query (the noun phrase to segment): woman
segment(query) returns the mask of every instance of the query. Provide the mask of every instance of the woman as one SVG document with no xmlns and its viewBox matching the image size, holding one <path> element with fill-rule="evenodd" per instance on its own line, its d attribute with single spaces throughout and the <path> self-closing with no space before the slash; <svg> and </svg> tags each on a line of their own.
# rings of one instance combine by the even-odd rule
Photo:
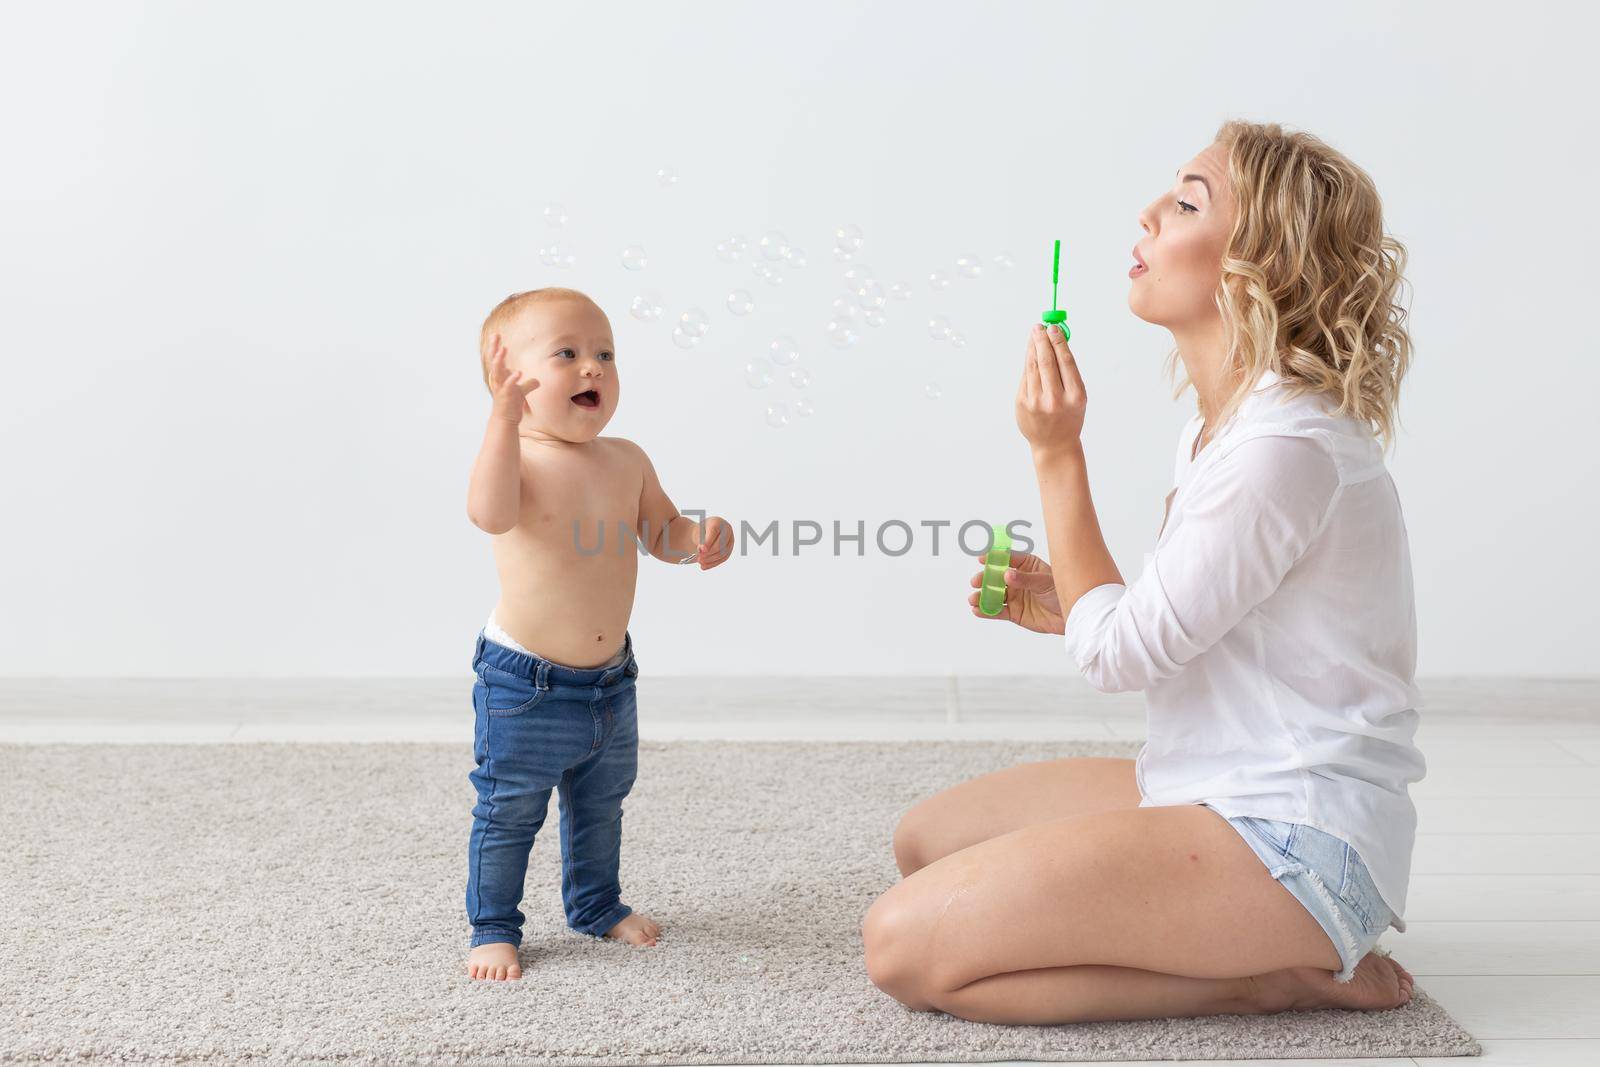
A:
<svg viewBox="0 0 1600 1067">
<path fill-rule="evenodd" d="M 1093 508 L 1080 438 L 1086 390 L 1059 329 L 1032 328 L 1016 404 L 1017 424 L 1032 446 L 1051 560 L 1013 553 L 1004 618 L 1031 631 L 1064 635 L 1069 653 L 1097 689 L 1146 691 L 1150 737 L 1136 760 L 1080 758 L 1023 764 L 952 787 L 909 810 L 895 832 L 894 851 L 904 879 L 872 904 L 862 928 L 871 981 L 908 1006 L 988 1022 L 1041 1024 L 1319 1008 L 1389 1009 L 1409 1002 L 1413 977 L 1372 947 L 1390 924 L 1400 930 L 1416 817 L 1406 788 L 1425 771 L 1416 746 L 1415 623 L 1406 529 L 1378 439 L 1389 439 L 1411 345 L 1397 300 L 1406 250 L 1383 233 L 1380 200 L 1367 174 L 1317 139 L 1274 126 L 1230 122 L 1141 215 L 1129 301 L 1134 314 L 1171 330 L 1199 409 L 1180 436 L 1176 478 L 1156 545 L 1140 578 L 1126 586 L 1105 545 Z"/>
</svg>

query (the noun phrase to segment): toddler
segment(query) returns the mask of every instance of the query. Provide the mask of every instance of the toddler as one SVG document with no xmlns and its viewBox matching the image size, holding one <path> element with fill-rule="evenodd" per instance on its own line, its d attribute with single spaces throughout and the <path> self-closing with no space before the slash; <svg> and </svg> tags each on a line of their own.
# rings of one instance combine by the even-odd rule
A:
<svg viewBox="0 0 1600 1067">
<path fill-rule="evenodd" d="M 609 319 L 590 298 L 572 289 L 548 288 L 511 295 L 490 313 L 479 337 L 484 379 L 494 400 L 485 437 L 471 474 L 467 511 L 473 523 L 491 535 L 501 594 L 474 648 L 474 807 L 468 846 L 467 915 L 472 927 L 468 972 L 473 978 L 520 979 L 521 901 L 530 849 L 545 819 L 551 790 L 559 788 L 563 904 L 568 926 L 582 933 L 652 946 L 661 927 L 622 902 L 619 875 L 622 804 L 634 781 L 637 762 L 635 678 L 638 670 L 627 625 L 635 592 L 638 556 L 645 550 L 658 559 L 716 567 L 732 554 L 733 528 L 719 516 L 698 524 L 676 511 L 642 448 L 628 440 L 599 436 L 617 408 L 621 386 Z"/>
</svg>

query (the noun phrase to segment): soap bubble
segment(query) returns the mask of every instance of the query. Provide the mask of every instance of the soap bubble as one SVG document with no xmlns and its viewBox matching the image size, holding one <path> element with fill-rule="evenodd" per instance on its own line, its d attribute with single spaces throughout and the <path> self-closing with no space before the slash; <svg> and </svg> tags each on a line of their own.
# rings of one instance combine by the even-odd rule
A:
<svg viewBox="0 0 1600 1067">
<path fill-rule="evenodd" d="M 741 235 L 736 234 L 719 242 L 716 247 L 718 258 L 724 262 L 733 263 L 740 260 L 747 246 L 746 239 Z"/>
<path fill-rule="evenodd" d="M 829 342 L 835 347 L 843 349 L 853 346 L 859 339 L 859 335 L 855 330 L 853 322 L 849 320 L 830 320 L 826 328 L 826 332 Z"/>
<path fill-rule="evenodd" d="M 573 266 L 576 258 L 570 247 L 560 242 L 556 242 L 549 246 L 541 249 L 539 254 L 541 262 L 547 266 L 559 269 L 567 269 Z"/>
<path fill-rule="evenodd" d="M 691 337 L 697 339 L 705 336 L 709 326 L 709 318 L 703 310 L 696 307 L 684 311 L 680 316 L 678 328 Z"/>
<path fill-rule="evenodd" d="M 762 276 L 769 286 L 779 286 L 783 284 L 785 279 L 783 273 L 773 268 L 768 268 L 767 272 Z"/>
<path fill-rule="evenodd" d="M 810 416 L 814 410 L 813 404 L 809 398 L 805 397 L 801 397 L 794 401 L 792 408 L 794 412 L 797 416 L 804 417 Z"/>
<path fill-rule="evenodd" d="M 693 348 L 698 342 L 698 338 L 686 332 L 681 324 L 675 324 L 671 335 L 673 343 L 678 347 L 684 349 Z"/>
<path fill-rule="evenodd" d="M 659 184 L 664 187 L 676 184 L 680 177 L 674 168 L 664 167 L 657 170 L 656 174 L 656 178 Z"/>
<path fill-rule="evenodd" d="M 925 387 L 926 395 L 931 399 L 939 399 L 942 395 L 942 388 L 937 382 L 930 382 Z"/>
<path fill-rule="evenodd" d="M 798 348 L 794 340 L 786 335 L 781 335 L 773 340 L 770 344 L 768 353 L 770 361 L 774 364 L 781 366 L 789 366 L 794 364 L 799 358 Z"/>
<path fill-rule="evenodd" d="M 863 264 L 857 264 L 846 270 L 842 276 L 843 283 L 848 291 L 853 294 L 857 294 L 865 284 L 873 281 L 873 273 L 871 268 Z"/>
<path fill-rule="evenodd" d="M 791 247 L 786 252 L 784 258 L 791 268 L 796 269 L 803 268 L 807 262 L 805 254 L 801 249 Z"/>
<path fill-rule="evenodd" d="M 910 299 L 911 294 L 911 290 L 909 286 L 904 283 L 898 282 L 891 285 L 888 291 L 890 296 L 896 300 L 902 301 Z"/>
<path fill-rule="evenodd" d="M 774 272 L 774 268 L 763 262 L 758 259 L 752 261 L 751 268 L 752 275 L 763 280 L 767 278 Z"/>
<path fill-rule="evenodd" d="M 948 319 L 941 317 L 936 317 L 929 320 L 928 329 L 929 335 L 935 340 L 944 340 L 952 337 L 952 329 Z"/>
<path fill-rule="evenodd" d="M 930 273 L 928 280 L 931 287 L 937 290 L 941 290 L 949 286 L 950 278 L 944 271 L 934 271 Z"/>
<path fill-rule="evenodd" d="M 981 263 L 977 255 L 969 254 L 958 257 L 956 264 L 958 272 L 966 277 L 973 278 L 980 277 L 982 270 Z"/>
<path fill-rule="evenodd" d="M 629 310 L 632 317 L 641 321 L 655 321 L 660 318 L 663 308 L 660 296 L 652 291 L 634 297 Z"/>
<path fill-rule="evenodd" d="M 949 339 L 955 348 L 961 348 L 965 346 L 966 340 L 965 335 L 960 332 L 952 332 Z"/>
<path fill-rule="evenodd" d="M 797 389 L 805 389 L 810 383 L 811 379 L 810 372 L 804 368 L 795 367 L 789 374 L 790 385 Z"/>
<path fill-rule="evenodd" d="M 867 325 L 874 327 L 880 327 L 885 324 L 886 318 L 884 312 L 880 309 L 875 308 L 865 312 L 863 318 Z"/>
<path fill-rule="evenodd" d="M 860 227 L 853 224 L 843 224 L 836 228 L 835 235 L 835 249 L 842 259 L 849 259 L 863 247 L 864 238 Z"/>
<path fill-rule="evenodd" d="M 788 409 L 785 404 L 777 403 L 767 407 L 765 420 L 768 426 L 775 428 L 780 428 L 786 425 L 788 421 Z"/>
<path fill-rule="evenodd" d="M 782 232 L 774 230 L 766 233 L 760 238 L 759 245 L 761 256 L 770 261 L 782 260 L 790 250 L 789 242 Z"/>
<path fill-rule="evenodd" d="M 753 298 L 747 290 L 737 289 L 730 292 L 726 299 L 726 305 L 729 311 L 735 315 L 741 316 L 749 314 L 754 308 Z"/>
<path fill-rule="evenodd" d="M 638 271 L 647 267 L 647 258 L 645 250 L 639 246 L 630 246 L 621 252 L 621 262 L 625 269 Z"/>
<path fill-rule="evenodd" d="M 1014 265 L 1014 260 L 1008 255 L 1004 254 L 1000 254 L 993 257 L 992 263 L 997 270 L 1006 271 L 1012 269 Z"/>
<path fill-rule="evenodd" d="M 832 318 L 842 320 L 848 320 L 853 318 L 855 313 L 855 306 L 850 296 L 837 296 L 832 302 L 831 307 Z"/>
<path fill-rule="evenodd" d="M 566 209 L 560 204 L 553 203 L 546 206 L 542 212 L 547 225 L 558 228 L 565 225 L 569 217 Z"/>
<path fill-rule="evenodd" d="M 746 384 L 751 388 L 765 388 L 771 384 L 772 378 L 770 371 L 758 361 L 752 361 L 746 364 L 745 373 Z"/>
<path fill-rule="evenodd" d="M 881 308 L 886 301 L 886 295 L 882 287 L 875 281 L 868 279 L 857 292 L 857 300 L 861 307 L 869 310 Z"/>
</svg>

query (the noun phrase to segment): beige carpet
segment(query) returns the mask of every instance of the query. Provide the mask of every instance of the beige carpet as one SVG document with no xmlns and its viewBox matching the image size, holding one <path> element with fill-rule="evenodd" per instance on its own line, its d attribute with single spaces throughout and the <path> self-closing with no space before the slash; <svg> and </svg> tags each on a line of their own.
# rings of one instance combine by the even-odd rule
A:
<svg viewBox="0 0 1600 1067">
<path fill-rule="evenodd" d="M 85 745 L 0 746 L 0 1061 L 505 1064 L 766 1063 L 1474 1055 L 1480 1047 L 1421 989 L 1408 1007 L 1385 1013 L 1324 1012 L 1047 1027 L 999 1027 L 906 1010 L 870 985 L 863 967 L 858 922 L 871 900 L 897 878 L 888 843 L 897 815 L 919 798 L 965 778 L 1020 761 L 1075 754 L 1132 755 L 1129 743 L 977 744 L 646 743 L 625 816 L 624 897 L 662 923 L 665 937 L 653 951 L 573 935 L 561 921 L 555 803 L 530 864 L 523 982 L 478 984 L 465 977 L 464 850 L 472 800 L 469 743 L 458 745 L 393 744 Z"/>
</svg>

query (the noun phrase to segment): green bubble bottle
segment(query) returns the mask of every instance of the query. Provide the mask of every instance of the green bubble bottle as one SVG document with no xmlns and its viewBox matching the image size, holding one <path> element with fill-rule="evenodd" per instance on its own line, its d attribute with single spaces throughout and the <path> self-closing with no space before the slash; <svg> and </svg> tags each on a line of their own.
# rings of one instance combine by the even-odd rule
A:
<svg viewBox="0 0 1600 1067">
<path fill-rule="evenodd" d="M 1002 525 L 993 525 L 991 546 L 985 557 L 979 597 L 979 611 L 988 616 L 997 616 L 1003 611 L 1006 590 L 1005 573 L 1010 566 L 1011 540 L 1007 530 Z"/>
</svg>

